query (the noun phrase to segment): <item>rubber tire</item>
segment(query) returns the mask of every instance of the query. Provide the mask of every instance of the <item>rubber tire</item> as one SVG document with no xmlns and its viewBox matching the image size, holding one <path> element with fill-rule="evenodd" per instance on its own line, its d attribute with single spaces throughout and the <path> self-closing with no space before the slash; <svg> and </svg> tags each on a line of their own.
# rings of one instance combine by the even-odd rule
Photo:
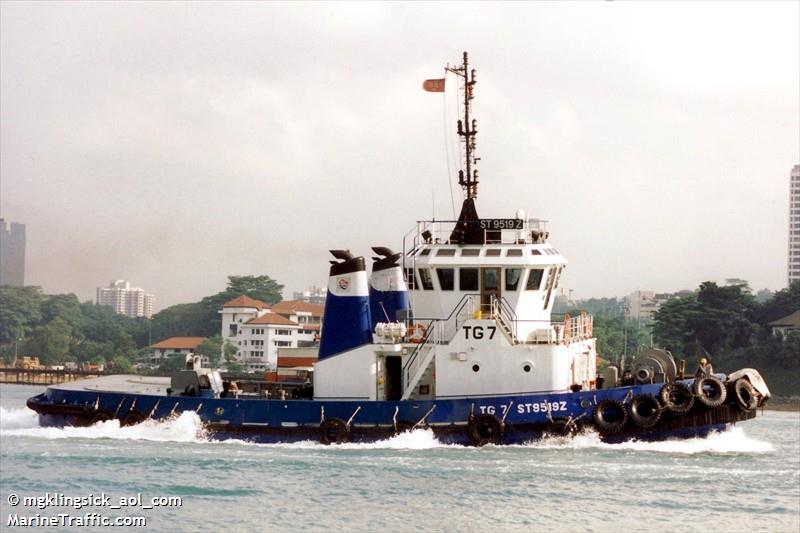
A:
<svg viewBox="0 0 800 533">
<path fill-rule="evenodd" d="M 568 418 L 556 417 L 558 418 L 553 418 L 551 423 L 544 432 L 547 435 L 555 437 L 565 437 L 570 438 L 575 436 L 578 432 L 578 426 L 574 420 L 570 421 Z"/>
<path fill-rule="evenodd" d="M 723 404 L 727 398 L 727 390 L 724 384 L 717 378 L 713 376 L 701 378 L 695 379 L 692 388 L 693 393 L 702 404 L 709 408 L 714 408 Z M 706 393 L 706 386 L 709 386 L 716 390 L 710 398 Z"/>
<path fill-rule="evenodd" d="M 133 410 L 126 413 L 120 420 L 120 426 L 124 427 L 136 425 L 146 420 L 146 416 L 138 411 Z"/>
<path fill-rule="evenodd" d="M 661 389 L 659 394 L 659 398 L 663 406 L 672 413 L 679 415 L 684 414 L 690 411 L 694 404 L 694 398 L 688 386 L 682 383 L 666 383 Z M 684 398 L 684 402 L 676 402 L 676 396 Z"/>
<path fill-rule="evenodd" d="M 350 439 L 350 431 L 345 421 L 339 418 L 330 418 L 320 424 L 320 442 L 325 445 L 347 443 Z"/>
<path fill-rule="evenodd" d="M 113 414 L 105 409 L 99 409 L 91 414 L 86 425 L 91 426 L 99 422 L 107 421 L 113 419 Z"/>
<path fill-rule="evenodd" d="M 659 402 L 654 396 L 647 394 L 642 394 L 634 397 L 631 402 L 630 407 L 631 418 L 634 424 L 641 428 L 650 428 L 656 425 L 662 417 L 663 409 Z"/>
<path fill-rule="evenodd" d="M 745 378 L 740 378 L 735 381 L 733 387 L 736 404 L 742 411 L 750 411 L 755 410 L 758 406 L 759 398 L 758 394 L 750 382 Z"/>
<path fill-rule="evenodd" d="M 606 399 L 598 403 L 595 407 L 593 417 L 595 425 L 600 432 L 604 434 L 615 434 L 620 432 L 626 425 L 629 417 L 628 411 L 620 400 Z M 618 414 L 617 419 L 611 419 L 608 415 L 612 407 Z"/>
<path fill-rule="evenodd" d="M 488 414 L 481 414 L 470 419 L 468 426 L 468 433 L 471 444 L 477 447 L 483 446 L 487 444 L 498 444 L 502 443 L 503 437 L 503 429 L 502 424 L 495 416 Z"/>
</svg>

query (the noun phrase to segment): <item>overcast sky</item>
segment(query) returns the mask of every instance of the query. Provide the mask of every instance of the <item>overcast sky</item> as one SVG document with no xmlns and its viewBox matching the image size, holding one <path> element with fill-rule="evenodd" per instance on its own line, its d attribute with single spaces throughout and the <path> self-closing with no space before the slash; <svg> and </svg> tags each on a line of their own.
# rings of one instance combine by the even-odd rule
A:
<svg viewBox="0 0 800 533">
<path fill-rule="evenodd" d="M 417 219 L 453 217 L 447 174 L 453 175 L 455 93 L 423 93 L 422 80 L 438 76 L 467 49 L 478 74 L 474 112 L 479 122 L 478 149 L 481 184 L 477 206 L 481 217 L 512 217 L 518 208 L 550 221 L 551 242 L 571 261 L 562 281 L 577 297 L 620 296 L 637 289 L 675 291 L 730 277 L 746 278 L 754 289 L 779 289 L 786 285 L 789 172 L 800 158 L 800 2 L 621 2 L 562 3 L 239 3 L 0 3 L 0 113 L 0 216 L 27 224 L 27 284 L 41 285 L 47 293 L 75 292 L 81 299 L 94 299 L 95 287 L 124 278 L 156 295 L 158 309 L 220 291 L 230 274 L 268 274 L 287 286 L 284 295 L 326 281 L 330 247 L 367 255 L 374 244 L 402 248 L 402 237 Z"/>
</svg>

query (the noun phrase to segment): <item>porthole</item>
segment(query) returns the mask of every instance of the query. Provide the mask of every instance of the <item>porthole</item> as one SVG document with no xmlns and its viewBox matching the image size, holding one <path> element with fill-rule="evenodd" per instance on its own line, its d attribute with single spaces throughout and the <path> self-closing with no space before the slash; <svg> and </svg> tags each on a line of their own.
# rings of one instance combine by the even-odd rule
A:
<svg viewBox="0 0 800 533">
<path fill-rule="evenodd" d="M 529 361 L 524 361 L 521 366 L 522 371 L 525 373 L 529 373 L 533 371 L 534 366 L 533 362 Z"/>
<path fill-rule="evenodd" d="M 532 365 L 527 364 L 523 365 L 523 371 L 527 373 L 531 371 L 532 367 L 530 366 Z"/>
<path fill-rule="evenodd" d="M 480 366 L 478 363 L 474 363 L 472 366 L 472 368 L 473 372 L 477 372 L 480 370 Z"/>
</svg>

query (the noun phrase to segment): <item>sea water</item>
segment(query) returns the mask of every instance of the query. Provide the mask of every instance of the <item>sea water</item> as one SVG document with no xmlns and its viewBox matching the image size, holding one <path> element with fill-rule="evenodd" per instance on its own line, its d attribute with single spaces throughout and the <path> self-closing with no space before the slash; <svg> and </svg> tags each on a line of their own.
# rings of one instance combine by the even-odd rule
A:
<svg viewBox="0 0 800 533">
<path fill-rule="evenodd" d="M 800 413 L 765 411 L 756 419 L 702 439 L 648 443 L 604 444 L 591 432 L 570 440 L 554 439 L 522 446 L 461 447 L 439 444 L 430 431 L 419 430 L 376 443 L 324 446 L 315 442 L 266 446 L 239 441 L 213 442 L 205 438 L 197 416 L 187 412 L 172 420 L 121 428 L 115 420 L 84 428 L 38 428 L 36 415 L 24 406 L 25 399 L 41 391 L 38 387 L 1 386 L 0 397 L 0 531 L 34 530 L 101 531 L 88 516 L 145 518 L 146 525 L 113 528 L 120 531 L 560 531 L 757 531 L 797 533 L 800 529 Z M 19 526 L 19 517 L 37 516 L 48 518 L 62 514 L 85 519 L 89 527 L 69 526 L 66 518 L 56 526 L 43 528 Z"/>
</svg>

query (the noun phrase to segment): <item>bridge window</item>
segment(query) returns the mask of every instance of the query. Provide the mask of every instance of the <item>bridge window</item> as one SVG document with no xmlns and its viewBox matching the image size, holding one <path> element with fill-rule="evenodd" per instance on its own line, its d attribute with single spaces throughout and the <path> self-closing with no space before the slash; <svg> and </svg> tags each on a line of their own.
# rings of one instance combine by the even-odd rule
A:
<svg viewBox="0 0 800 533">
<path fill-rule="evenodd" d="M 423 249 L 421 253 L 418 255 L 422 256 L 426 256 L 430 254 L 431 250 L 428 248 L 424 249 Z"/>
<path fill-rule="evenodd" d="M 530 269 L 529 275 L 527 281 L 525 290 L 539 290 L 541 283 L 543 277 L 544 269 Z"/>
<path fill-rule="evenodd" d="M 407 285 L 409 290 L 416 290 L 417 288 L 416 278 L 414 274 L 414 268 L 405 268 L 405 277 Z"/>
<path fill-rule="evenodd" d="M 537 249 L 532 249 L 531 251 L 532 255 L 542 255 L 541 251 Z"/>
<path fill-rule="evenodd" d="M 433 285 L 431 276 L 428 268 L 419 268 L 418 270 L 420 282 L 423 290 L 433 290 Z"/>
<path fill-rule="evenodd" d="M 445 291 L 450 291 L 454 290 L 454 279 L 455 277 L 453 268 L 437 268 L 436 271 L 439 282 L 440 288 Z"/>
<path fill-rule="evenodd" d="M 519 285 L 522 273 L 522 269 L 518 268 L 506 268 L 505 271 L 505 291 L 516 291 Z"/>
<path fill-rule="evenodd" d="M 462 256 L 468 256 L 472 257 L 479 256 L 480 254 L 480 249 L 474 248 L 476 249 L 463 249 L 461 253 Z"/>
<path fill-rule="evenodd" d="M 479 286 L 478 282 L 479 278 L 478 274 L 479 270 L 476 268 L 461 268 L 459 271 L 459 289 L 462 291 L 477 291 Z"/>
<path fill-rule="evenodd" d="M 495 257 L 500 256 L 502 250 L 498 249 L 488 249 L 486 252 L 486 256 L 489 257 Z"/>
<path fill-rule="evenodd" d="M 455 256 L 456 249 L 442 249 L 438 250 L 436 255 L 439 256 Z"/>
<path fill-rule="evenodd" d="M 522 256 L 522 250 L 520 249 L 509 249 L 506 255 L 509 257 L 518 257 Z"/>
</svg>

